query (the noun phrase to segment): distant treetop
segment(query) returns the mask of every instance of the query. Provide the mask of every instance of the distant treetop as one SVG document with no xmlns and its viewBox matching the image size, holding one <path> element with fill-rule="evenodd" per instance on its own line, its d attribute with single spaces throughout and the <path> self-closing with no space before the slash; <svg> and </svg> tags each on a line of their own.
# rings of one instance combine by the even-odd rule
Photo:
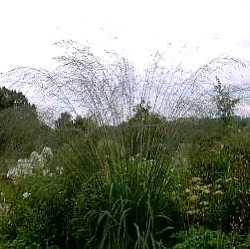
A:
<svg viewBox="0 0 250 249">
<path fill-rule="evenodd" d="M 10 90 L 5 87 L 0 87 L 0 111 L 8 108 L 21 107 L 30 107 L 35 110 L 36 109 L 35 106 L 30 104 L 28 100 L 23 94 L 22 92 L 18 92 L 14 90 Z"/>
</svg>

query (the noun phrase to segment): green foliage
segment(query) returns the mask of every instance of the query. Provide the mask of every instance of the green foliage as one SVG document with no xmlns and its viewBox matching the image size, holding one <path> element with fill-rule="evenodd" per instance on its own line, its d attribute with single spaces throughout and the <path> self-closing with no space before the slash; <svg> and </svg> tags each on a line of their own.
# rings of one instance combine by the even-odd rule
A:
<svg viewBox="0 0 250 249">
<path fill-rule="evenodd" d="M 170 139 L 168 131 L 167 123 L 164 117 L 149 110 L 152 108 L 143 100 L 134 109 L 134 115 L 127 123 L 123 123 L 120 127 L 123 141 L 122 141 L 127 149 L 126 153 L 127 157 L 140 155 L 141 158 L 156 159 L 161 153 L 158 152 L 161 150 L 165 150 L 167 155 L 168 144 L 169 146 Z"/>
<path fill-rule="evenodd" d="M 215 97 L 214 97 L 217 109 L 217 114 L 227 125 L 231 119 L 234 113 L 235 106 L 238 104 L 240 99 L 236 98 L 234 98 L 231 96 L 230 89 L 227 87 L 222 87 L 220 79 L 217 77 L 216 78 L 217 85 L 216 83 L 215 87 Z"/>
<path fill-rule="evenodd" d="M 171 181 L 167 165 L 159 165 L 150 161 L 142 161 L 135 159 L 128 161 L 121 161 L 119 165 L 111 165 L 84 185 L 76 198 L 75 215 L 73 224 L 78 242 L 80 245 L 83 241 L 87 241 L 84 247 L 97 248 L 164 248 L 163 245 L 169 243 L 171 236 L 180 222 L 180 212 L 178 204 L 174 202 L 174 199 L 171 193 L 174 187 Z M 155 246 L 162 245 L 162 247 Z"/>
<path fill-rule="evenodd" d="M 208 249 L 231 249 L 235 248 L 235 239 L 233 235 L 228 235 L 223 233 L 219 231 L 212 231 L 201 227 L 197 229 L 195 228 L 190 229 L 188 232 L 179 232 L 178 237 L 184 241 L 178 244 L 173 247 L 175 249 L 201 249 L 199 248 Z"/>
<path fill-rule="evenodd" d="M 31 112 L 29 110 L 21 108 L 22 109 L 13 109 L 3 110 L 0 114 L 0 124 L 1 128 L 0 135 L 1 142 L 0 143 L 0 150 L 1 156 L 4 156 L 6 158 L 18 158 L 31 152 L 34 148 L 39 134 L 38 131 L 40 127 L 40 123 L 35 113 Z"/>
<path fill-rule="evenodd" d="M 250 222 L 250 172 L 249 168 L 250 150 L 249 122 L 238 121 L 225 126 L 224 120 L 187 118 L 170 121 L 152 111 L 149 105 L 142 101 L 135 109 L 134 116 L 129 120 L 117 126 L 99 125 L 93 117 L 80 117 L 73 118 L 67 113 L 62 113 L 53 130 L 41 124 L 35 112 L 20 108 L 2 110 L 0 114 L 5 116 L 6 126 L 1 138 L 7 138 L 8 144 L 13 143 L 13 147 L 2 147 L 4 159 L 11 158 L 10 164 L 16 164 L 15 160 L 24 157 L 50 139 L 56 150 L 52 161 L 46 163 L 51 174 L 43 174 L 42 169 L 16 182 L 9 180 L 0 185 L 1 189 L 0 203 L 9 210 L 1 213 L 0 226 L 1 239 L 15 248 L 157 248 L 232 248 L 238 244 L 247 245 L 248 240 L 243 237 L 249 233 Z M 30 125 L 36 128 L 29 133 L 25 129 Z"/>
<path fill-rule="evenodd" d="M 190 212 L 193 212 L 189 218 L 197 221 L 201 224 L 205 224 L 212 229 L 221 229 L 224 231 L 233 231 L 243 233 L 247 232 L 249 228 L 249 224 L 250 210 L 248 204 L 250 200 L 249 191 L 250 185 L 249 156 L 249 143 L 250 139 L 249 134 L 242 129 L 236 127 L 223 133 L 213 133 L 206 131 L 202 136 L 195 140 L 189 150 L 189 167 L 192 176 L 199 177 L 200 182 L 188 185 L 188 194 L 187 199 L 193 200 L 189 209 Z M 208 192 L 205 196 L 199 191 L 206 189 L 205 187 L 209 187 Z M 203 206 L 204 200 L 207 204 L 205 207 Z M 214 222 L 216 219 L 217 223 Z"/>
<path fill-rule="evenodd" d="M 20 107 L 29 107 L 35 110 L 35 106 L 33 105 L 31 106 L 28 101 L 26 97 L 20 92 L 16 92 L 15 90 L 10 90 L 4 87 L 1 87 L 0 90 L 0 111 L 4 110 L 4 109 Z"/>
<path fill-rule="evenodd" d="M 61 179 L 61 171 L 59 171 L 46 161 L 46 168 L 41 171 L 35 170 L 33 174 L 26 176 L 18 181 L 11 182 L 13 186 L 12 190 L 13 194 L 6 196 L 6 202 L 11 206 L 7 217 L 2 221 L 1 232 L 6 235 L 4 239 L 10 242 L 14 248 L 44 248 L 47 246 L 57 245 L 59 246 L 67 244 L 68 218 L 66 215 L 69 209 L 68 203 L 65 197 L 65 192 L 63 186 L 63 182 Z"/>
<path fill-rule="evenodd" d="M 65 236 L 63 233 L 66 229 L 64 231 L 65 216 L 66 210 L 63 208 L 67 207 L 62 191 L 62 187 L 55 180 L 47 179 L 44 177 L 36 177 L 36 179 L 28 179 L 29 183 L 29 186 L 22 186 L 22 192 L 19 192 L 18 198 L 13 205 L 9 219 L 10 225 L 7 227 L 10 238 L 14 238 L 13 243 L 25 243 L 30 246 L 39 245 L 44 248 L 47 242 L 50 245 L 58 244 L 59 245 L 65 244 Z M 25 189 L 29 190 L 29 195 L 26 197 L 25 193 Z"/>
<path fill-rule="evenodd" d="M 60 116 L 55 122 L 55 124 L 56 128 L 61 129 L 65 129 L 66 127 L 70 127 L 72 124 L 72 118 L 71 114 L 67 112 L 63 112 L 63 114 L 62 112 Z"/>
<path fill-rule="evenodd" d="M 13 246 L 42 247 L 46 245 L 73 248 L 164 248 L 173 246 L 178 239 L 174 234 L 179 231 L 197 225 L 206 229 L 190 230 L 175 248 L 224 248 L 231 248 L 234 242 L 233 238 L 221 232 L 213 232 L 219 230 L 228 233 L 232 231 L 236 233 L 248 233 L 250 215 L 248 205 L 250 201 L 249 196 L 249 136 L 246 127 L 242 128 L 238 127 L 230 128 L 230 133 L 221 133 L 222 126 L 217 122 L 194 124 L 199 133 L 195 139 L 187 139 L 171 162 L 168 157 L 159 156 L 154 159 L 141 157 L 141 155 L 126 157 L 122 148 L 129 149 L 129 145 L 125 143 L 120 148 L 119 132 L 113 127 L 105 128 L 106 133 L 99 128 L 99 137 L 93 136 L 93 132 L 88 130 L 88 120 L 77 118 L 67 128 L 71 133 L 67 143 L 62 144 L 49 167 L 53 173 L 58 166 L 63 168 L 63 174 L 49 178 L 40 174 L 33 175 L 20 182 L 18 186 L 13 186 L 14 195 L 9 195 L 8 200 L 12 207 L 7 219 L 2 219 L 3 239 L 11 241 Z M 77 137 L 73 134 L 79 134 L 83 142 L 76 145 Z M 186 126 L 184 119 L 180 125 Z"/>
<path fill-rule="evenodd" d="M 230 166 L 231 162 L 230 161 L 231 157 L 224 148 L 220 138 L 221 134 L 206 134 L 199 138 L 190 146 L 189 153 L 189 159 L 192 175 L 195 176 L 201 177 L 205 182 L 210 183 L 221 177 L 222 175 L 226 174 L 227 170 Z"/>
<path fill-rule="evenodd" d="M 51 246 L 62 248 L 205 248 L 231 248 L 238 243 L 247 244 L 247 240 L 234 237 L 231 232 L 241 235 L 249 233 L 250 210 L 248 204 L 250 200 L 250 182 L 249 157 L 250 139 L 247 126 L 238 126 L 228 127 L 227 131 L 221 132 L 224 126 L 220 121 L 212 120 L 204 120 L 197 123 L 189 120 L 187 125 L 184 119 L 179 123 L 180 127 L 189 127 L 188 134 L 195 134 L 189 129 L 194 129 L 199 134 L 191 139 L 186 136 L 182 144 L 171 159 L 162 154 L 166 151 L 158 149 L 155 158 L 143 158 L 140 153 L 134 156 L 126 156 L 125 151 L 131 148 L 129 144 L 120 139 L 119 127 L 107 127 L 94 126 L 87 118 L 72 119 L 70 125 L 61 129 L 55 128 L 59 137 L 64 130 L 69 132 L 67 142 L 63 142 L 58 149 L 53 160 L 48 166 L 51 172 L 57 172 L 58 166 L 63 168 L 62 174 L 56 174 L 50 177 L 38 172 L 24 179 L 16 185 L 9 183 L 9 188 L 5 190 L 5 203 L 11 206 L 10 212 L 1 221 L 1 229 L 2 239 L 15 247 L 40 248 Z M 156 117 L 156 123 L 163 120 Z M 146 135 L 154 137 L 156 133 Z M 197 229 L 188 229 L 197 225 Z M 154 116 L 149 112 L 144 118 L 148 115 Z"/>
<path fill-rule="evenodd" d="M 95 140 L 95 137 L 98 137 L 99 133 L 97 121 L 95 120 L 93 116 L 85 117 L 77 116 L 74 120 L 70 113 L 64 112 L 65 113 L 61 113 L 61 115 L 55 122 L 55 132 L 56 136 L 55 139 L 57 141 L 57 145 L 60 147 L 69 144 L 76 146 L 80 149 L 84 147 L 84 142 L 85 144 L 86 140 L 91 140 L 89 139 Z"/>
<path fill-rule="evenodd" d="M 31 152 L 37 148 L 39 148 L 49 141 L 50 128 L 40 122 L 35 106 L 30 104 L 25 96 L 21 92 L 17 93 L 16 91 L 9 90 L 5 88 L 1 88 L 0 91 L 1 98 L 0 103 L 2 109 L 0 111 L 0 157 L 5 165 L 4 169 L 10 165 L 6 165 L 6 161 L 9 160 L 17 159 L 28 156 Z"/>
</svg>

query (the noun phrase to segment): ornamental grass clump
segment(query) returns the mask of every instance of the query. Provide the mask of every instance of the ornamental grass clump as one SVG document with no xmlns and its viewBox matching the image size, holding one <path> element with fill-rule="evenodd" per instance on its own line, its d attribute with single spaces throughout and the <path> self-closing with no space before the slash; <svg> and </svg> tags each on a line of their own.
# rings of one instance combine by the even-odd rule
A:
<svg viewBox="0 0 250 249">
<path fill-rule="evenodd" d="M 74 232 L 78 244 L 86 247 L 95 248 L 164 248 L 164 245 L 171 244 L 171 237 L 174 233 L 181 223 L 180 207 L 171 194 L 174 187 L 171 180 L 171 174 L 167 165 L 161 165 L 154 162 L 141 161 L 137 159 L 126 161 L 120 161 L 120 163 L 115 165 L 111 165 L 105 174 L 101 172 L 83 185 L 75 199 L 73 225 Z"/>
</svg>

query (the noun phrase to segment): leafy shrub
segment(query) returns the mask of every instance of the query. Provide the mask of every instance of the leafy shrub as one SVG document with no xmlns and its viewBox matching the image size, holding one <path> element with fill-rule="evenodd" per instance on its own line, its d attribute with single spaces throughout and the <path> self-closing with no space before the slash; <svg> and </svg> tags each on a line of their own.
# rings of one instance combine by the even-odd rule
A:
<svg viewBox="0 0 250 249">
<path fill-rule="evenodd" d="M 191 172 L 193 176 L 201 177 L 204 182 L 208 184 L 213 182 L 225 174 L 230 166 L 231 162 L 230 160 L 231 158 L 227 151 L 225 150 L 221 141 L 221 135 L 214 133 L 204 134 L 196 138 L 190 147 L 189 152 L 189 163 Z"/>
<path fill-rule="evenodd" d="M 241 233 L 245 233 L 249 231 L 249 220 L 250 214 L 249 203 L 250 199 L 249 190 L 250 186 L 249 155 L 249 148 L 250 142 L 249 135 L 242 130 L 232 126 L 228 131 L 221 135 L 214 136 L 203 135 L 199 141 L 192 145 L 189 154 L 189 166 L 192 175 L 200 177 L 200 183 L 191 185 L 189 189 L 190 196 L 195 196 L 197 200 L 192 205 L 196 208 L 191 209 L 199 215 L 199 221 L 201 221 L 200 208 L 198 204 L 205 200 L 207 204 L 203 211 L 202 223 L 213 229 L 221 229 L 224 231 L 236 231 Z M 206 200 L 202 199 L 202 195 L 197 190 L 205 187 L 209 186 L 209 190 L 210 194 L 206 195 Z"/>
<path fill-rule="evenodd" d="M 65 197 L 65 193 L 62 178 L 63 171 L 61 167 L 53 167 L 51 159 L 52 154 L 50 148 L 44 148 L 40 155 L 38 152 L 32 152 L 29 159 L 19 160 L 18 165 L 10 169 L 8 175 L 12 181 L 14 180 L 13 188 L 15 195 L 8 199 L 8 201 L 11 206 L 10 212 L 2 224 L 3 234 L 7 235 L 6 240 L 12 241 L 13 246 L 22 247 L 24 246 L 28 248 L 45 247 L 45 245 L 63 245 L 67 244 L 68 228 L 67 213 L 70 211 L 68 201 Z"/>
<path fill-rule="evenodd" d="M 172 248 L 177 249 L 201 249 L 199 248 L 208 249 L 230 249 L 235 248 L 235 244 L 236 244 L 234 236 L 225 234 L 219 231 L 214 231 L 206 229 L 201 227 L 202 228 L 193 228 L 191 229 L 187 232 L 182 232 L 178 233 L 177 237 L 183 241 Z"/>
</svg>

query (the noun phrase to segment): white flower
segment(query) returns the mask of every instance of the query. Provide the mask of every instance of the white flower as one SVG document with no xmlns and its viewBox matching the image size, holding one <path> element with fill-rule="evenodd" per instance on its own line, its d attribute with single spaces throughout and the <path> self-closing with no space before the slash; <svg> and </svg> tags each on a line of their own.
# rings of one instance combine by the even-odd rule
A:
<svg viewBox="0 0 250 249">
<path fill-rule="evenodd" d="M 61 175 L 62 175 L 63 171 L 63 167 L 56 167 L 56 172 Z"/>
<path fill-rule="evenodd" d="M 50 171 L 47 169 L 43 169 L 42 174 L 43 172 L 43 176 L 45 176 L 49 175 Z"/>
<path fill-rule="evenodd" d="M 7 173 L 7 178 L 9 179 L 13 179 L 21 175 L 21 170 L 16 167 L 13 167 L 9 168 L 9 169 Z"/>
<path fill-rule="evenodd" d="M 200 182 L 202 179 L 199 177 L 192 177 L 191 181 L 194 182 Z"/>
<path fill-rule="evenodd" d="M 223 191 L 219 190 L 218 190 L 213 193 L 216 195 L 223 195 L 225 193 Z"/>
<path fill-rule="evenodd" d="M 41 172 L 41 169 L 44 176 L 45 175 L 50 175 L 49 169 L 45 168 L 45 167 L 47 160 L 51 159 L 52 155 L 52 151 L 49 147 L 45 147 L 41 153 L 41 154 L 35 151 L 31 153 L 29 159 L 25 158 L 26 159 L 19 159 L 16 166 L 14 167 L 9 168 L 8 172 L 7 173 L 7 178 L 14 180 L 18 177 L 24 177 L 28 175 L 31 175 L 36 172 Z M 60 172 L 62 171 L 61 169 Z"/>
<path fill-rule="evenodd" d="M 42 157 L 47 159 L 51 159 L 53 155 L 51 148 L 47 147 L 44 147 L 41 153 Z"/>
<path fill-rule="evenodd" d="M 29 197 L 31 194 L 32 193 L 26 192 L 23 193 L 23 198 L 25 199 Z"/>
<path fill-rule="evenodd" d="M 39 168 L 44 167 L 45 160 L 44 160 L 43 156 L 38 153 L 34 151 L 34 152 L 31 153 L 30 157 L 30 161 L 33 167 L 35 168 Z"/>
</svg>

